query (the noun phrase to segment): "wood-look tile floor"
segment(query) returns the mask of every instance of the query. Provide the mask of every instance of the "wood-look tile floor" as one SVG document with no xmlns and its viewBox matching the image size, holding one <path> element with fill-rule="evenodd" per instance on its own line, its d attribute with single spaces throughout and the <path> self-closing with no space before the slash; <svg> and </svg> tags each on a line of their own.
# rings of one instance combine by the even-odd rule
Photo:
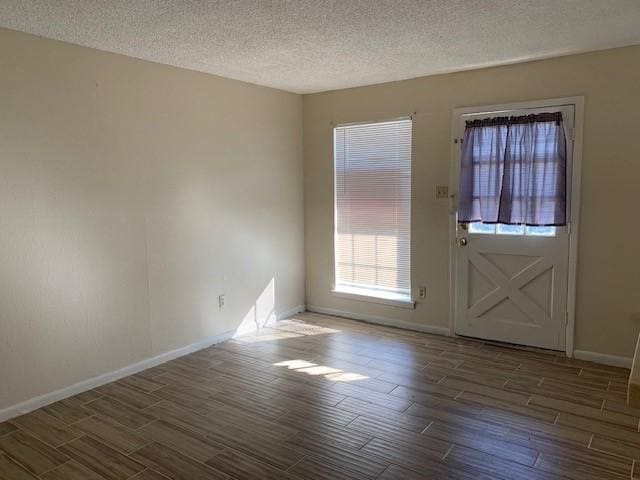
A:
<svg viewBox="0 0 640 480">
<path fill-rule="evenodd" d="M 0 479 L 76 480 L 323 479 L 400 479 L 629 479 L 634 473 L 640 479 L 640 411 L 625 407 L 627 370 L 567 359 L 563 355 L 518 349 L 483 342 L 422 334 L 307 313 L 251 336 L 240 337 L 43 408 L 0 425 Z"/>
</svg>

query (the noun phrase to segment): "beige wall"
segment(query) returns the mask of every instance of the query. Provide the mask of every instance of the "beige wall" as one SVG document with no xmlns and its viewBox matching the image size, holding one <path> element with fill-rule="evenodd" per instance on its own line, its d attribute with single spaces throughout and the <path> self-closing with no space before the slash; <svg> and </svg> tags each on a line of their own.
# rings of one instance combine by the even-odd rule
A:
<svg viewBox="0 0 640 480">
<path fill-rule="evenodd" d="M 575 349 L 630 357 L 640 324 L 640 259 L 638 243 L 640 236 L 639 200 L 640 184 L 640 47 L 625 48 L 502 67 L 420 78 L 412 80 L 304 96 L 304 141 L 306 288 L 307 304 L 365 315 L 389 318 L 424 326 L 449 327 L 449 232 L 448 201 L 435 199 L 435 184 L 449 184 L 451 155 L 451 118 L 452 108 L 579 95 L 586 96 L 580 241 L 578 270 Z M 413 129 L 413 178 L 412 269 L 413 284 L 428 286 L 427 300 L 418 302 L 415 311 L 337 298 L 330 296 L 333 210 L 332 123 L 386 119 L 416 112 Z"/>
<path fill-rule="evenodd" d="M 79 47 L 0 29 L 0 409 L 187 344 L 234 329 L 245 317 L 274 277 L 276 313 L 304 303 L 302 156 L 302 99 L 297 95 Z M 270 309 L 269 295 L 264 295 L 258 310 Z M 226 306 L 218 309 L 217 294 L 226 293 Z"/>
</svg>

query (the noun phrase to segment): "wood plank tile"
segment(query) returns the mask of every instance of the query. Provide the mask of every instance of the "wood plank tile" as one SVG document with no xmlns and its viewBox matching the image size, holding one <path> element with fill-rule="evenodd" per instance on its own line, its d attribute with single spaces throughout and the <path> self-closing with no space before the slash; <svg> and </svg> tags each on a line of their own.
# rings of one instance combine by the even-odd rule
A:
<svg viewBox="0 0 640 480">
<path fill-rule="evenodd" d="M 633 460 L 623 458 L 598 452 L 585 450 L 584 452 L 580 453 L 574 451 L 570 452 L 564 452 L 560 450 L 554 453 L 550 452 L 542 453 L 536 464 L 536 469 L 543 470 L 552 474 L 564 476 L 571 479 L 577 480 L 630 479 Z"/>
<path fill-rule="evenodd" d="M 239 429 L 250 433 L 267 435 L 277 441 L 284 441 L 294 436 L 298 431 L 298 427 L 291 426 L 281 423 L 268 420 L 245 410 L 231 406 L 226 406 L 215 413 L 215 415 L 209 417 L 221 426 L 226 425 L 231 425 Z M 307 416 L 300 421 L 307 423 L 311 423 Z"/>
<path fill-rule="evenodd" d="M 345 426 L 356 418 L 358 414 L 338 407 L 344 402 L 350 399 L 348 398 L 336 406 L 319 405 L 315 405 L 311 408 L 307 402 L 298 400 L 289 396 L 278 398 L 278 404 L 287 411 L 281 418 L 290 414 L 299 415 L 303 415 L 321 424 L 327 423 Z"/>
<path fill-rule="evenodd" d="M 135 429 L 139 428 L 157 419 L 153 415 L 130 406 L 110 397 L 103 397 L 86 404 L 87 408 L 97 413 L 114 420 L 119 423 L 130 428 Z"/>
<path fill-rule="evenodd" d="M 638 461 L 640 461 L 640 445 L 638 444 L 624 442 L 619 440 L 611 439 L 597 435 L 594 435 L 589 447 L 593 449 L 612 454 L 618 455 Z"/>
<path fill-rule="evenodd" d="M 562 412 L 559 415 L 556 423 L 562 425 L 585 431 L 608 438 L 618 440 L 632 444 L 636 444 L 640 447 L 640 433 L 629 429 L 622 428 L 618 426 L 585 417 L 574 415 Z"/>
<path fill-rule="evenodd" d="M 423 433 L 424 435 L 439 439 L 450 444 L 456 444 L 482 451 L 492 455 L 528 466 L 533 466 L 538 456 L 539 451 L 532 448 L 519 445 L 517 443 L 505 441 L 481 431 L 449 426 L 440 422 L 433 422 Z"/>
<path fill-rule="evenodd" d="M 397 466 L 392 464 L 378 477 L 377 476 L 378 480 L 426 480 L 426 477 L 424 473 L 420 473 Z"/>
<path fill-rule="evenodd" d="M 37 476 L 66 462 L 70 458 L 30 435 L 21 431 L 17 431 L 7 436 L 0 438 L 0 449 L 6 454 L 22 466 L 33 474 Z"/>
<path fill-rule="evenodd" d="M 463 428 L 476 428 L 474 429 L 494 432 L 503 432 L 507 430 L 507 426 L 500 422 L 497 422 L 480 416 L 484 409 L 473 404 L 467 405 L 462 402 L 450 401 L 432 406 L 426 406 L 415 403 L 408 409 L 404 412 L 406 415 L 418 417 L 430 423 L 434 421 L 439 421 L 451 426 Z"/>
<path fill-rule="evenodd" d="M 398 397 L 392 394 L 398 389 L 396 389 L 390 394 L 383 394 L 366 390 L 355 385 L 345 384 L 338 384 L 333 387 L 332 391 L 339 393 L 343 396 L 334 405 L 343 400 L 347 396 L 362 400 L 370 403 L 401 412 L 410 406 L 414 401 Z"/>
<path fill-rule="evenodd" d="M 493 388 L 456 378 L 452 378 L 447 376 L 439 383 L 461 392 L 470 392 L 487 397 L 518 405 L 526 405 L 531 396 L 531 395 L 507 391 L 500 388 Z"/>
<path fill-rule="evenodd" d="M 331 406 L 334 406 L 345 398 L 346 394 L 341 391 L 345 386 L 344 384 L 330 385 L 334 388 L 329 389 L 329 385 L 322 387 L 314 387 L 301 380 L 296 381 L 279 378 L 268 384 L 270 388 L 275 390 L 280 395 L 291 395 L 295 398 L 304 399 L 312 403 L 320 403 Z M 363 391 L 371 394 L 375 393 L 369 390 L 363 389 Z"/>
<path fill-rule="evenodd" d="M 364 452 L 398 465 L 402 465 L 406 467 L 426 474 L 431 471 L 440 469 L 442 465 L 440 461 L 448 451 L 449 447 L 442 449 L 433 449 L 411 444 L 402 444 L 392 441 L 375 438 L 361 450 Z"/>
<path fill-rule="evenodd" d="M 550 473 L 496 457 L 492 455 L 462 446 L 455 444 L 445 459 L 446 463 L 460 464 L 464 465 L 482 474 L 488 475 L 497 478 L 515 480 L 558 480 L 558 476 Z"/>
<path fill-rule="evenodd" d="M 494 409 L 507 411 L 515 414 L 527 416 L 548 423 L 554 423 L 557 413 L 554 411 L 546 409 L 542 410 L 527 406 L 519 405 L 474 393 L 464 391 L 459 397 L 460 400 L 465 400 L 485 406 L 485 411 Z"/>
<path fill-rule="evenodd" d="M 455 390 L 445 386 L 437 385 L 426 387 L 423 385 L 419 388 L 408 388 L 410 387 L 399 386 L 391 392 L 391 396 L 402 398 L 414 402 L 420 403 L 424 405 L 438 405 L 448 400 L 458 398 L 462 392 L 459 390 Z"/>
<path fill-rule="evenodd" d="M 430 371 L 433 373 L 439 373 L 448 378 L 464 382 L 469 382 L 488 387 L 501 389 L 509 379 L 516 378 L 525 378 L 530 379 L 533 377 L 527 376 L 522 376 L 515 373 L 502 372 L 496 372 L 482 368 L 481 366 L 477 366 L 477 372 L 468 366 L 464 371 L 460 365 L 454 369 L 444 368 L 433 369 L 427 366 L 424 371 Z M 537 380 L 540 381 L 539 377 Z"/>
<path fill-rule="evenodd" d="M 7 456 L 1 453 L 0 454 L 0 480 L 36 480 L 36 477 L 20 466 Z"/>
<path fill-rule="evenodd" d="M 35 437 L 53 447 L 57 447 L 80 436 L 79 434 L 66 425 L 47 413 L 42 409 L 40 409 L 15 419 L 11 422 L 21 429 L 28 432 Z"/>
<path fill-rule="evenodd" d="M 76 404 L 81 405 L 85 404 L 102 397 L 100 393 L 95 390 L 90 390 L 83 392 L 76 395 L 68 398 L 67 400 L 71 401 Z"/>
<path fill-rule="evenodd" d="M 143 375 L 136 374 L 124 378 L 119 381 L 120 384 L 136 389 L 145 393 L 150 393 L 166 385 L 160 380 L 156 378 L 149 378 Z"/>
<path fill-rule="evenodd" d="M 286 418 L 288 427 L 300 429 L 301 432 L 284 440 L 302 438 L 313 439 L 316 441 L 327 444 L 337 444 L 357 449 L 363 446 L 373 437 L 351 428 L 352 423 L 347 427 L 336 425 L 324 424 L 319 429 L 317 424 L 311 421 L 307 421 L 303 416 L 290 416 Z"/>
<path fill-rule="evenodd" d="M 578 404 L 568 401 L 555 399 L 534 394 L 529 403 L 531 405 L 545 407 L 560 412 L 565 412 L 590 418 L 604 422 L 611 423 L 637 430 L 640 418 L 616 412 L 604 411 L 594 408 Z"/>
<path fill-rule="evenodd" d="M 409 415 L 405 413 L 398 412 L 394 410 L 368 403 L 364 401 L 350 397 L 348 397 L 337 405 L 337 409 L 343 409 L 356 415 L 361 415 L 366 417 L 383 418 L 405 429 L 417 433 L 421 433 L 433 420 L 422 417 Z M 354 416 L 351 421 L 355 420 Z"/>
<path fill-rule="evenodd" d="M 149 441 L 139 435 L 132 430 L 114 421 L 100 415 L 96 415 L 74 424 L 74 428 L 94 438 L 126 455 L 146 445 Z"/>
<path fill-rule="evenodd" d="M 346 470 L 334 465 L 323 462 L 319 459 L 309 456 L 307 456 L 293 466 L 289 471 L 298 477 L 310 480 L 367 480 L 367 477 L 358 474 L 352 471 Z"/>
<path fill-rule="evenodd" d="M 613 400 L 605 400 L 603 406 L 603 410 L 621 413 L 628 415 L 635 416 L 640 418 L 640 408 L 635 408 L 628 406 L 624 400 L 619 401 Z"/>
<path fill-rule="evenodd" d="M 180 388 L 168 386 L 155 391 L 154 395 L 161 399 L 169 401 L 193 411 L 201 415 L 206 415 L 211 414 L 223 407 L 224 403 L 214 399 L 211 393 L 198 389 L 187 387 Z"/>
<path fill-rule="evenodd" d="M 4 423 L 0 423 L 0 437 L 4 436 L 17 430 L 16 426 L 9 422 L 2 422 Z"/>
<path fill-rule="evenodd" d="M 75 399 L 64 399 L 44 407 L 42 410 L 53 417 L 67 425 L 70 425 L 93 415 L 94 413 L 83 407 L 79 400 Z"/>
<path fill-rule="evenodd" d="M 504 384 L 504 389 L 509 391 L 535 394 L 559 400 L 569 401 L 578 405 L 582 405 L 598 409 L 602 407 L 603 402 L 607 397 L 612 398 L 608 392 L 598 389 L 585 388 L 565 382 L 551 381 L 545 378 L 543 382 L 529 382 L 528 379 L 516 378 L 518 379 L 510 379 Z"/>
<path fill-rule="evenodd" d="M 208 417 L 202 416 L 188 410 L 181 408 L 170 402 L 163 401 L 144 411 L 153 415 L 154 419 L 160 419 L 180 427 L 184 428 L 202 435 L 206 435 L 214 432 L 220 429 L 220 423 L 215 420 Z"/>
<path fill-rule="evenodd" d="M 315 439 L 299 436 L 286 443 L 294 450 L 303 452 L 306 456 L 310 456 L 315 458 L 322 462 L 333 465 L 343 470 L 352 471 L 368 478 L 375 478 L 383 472 L 388 465 L 388 463 L 361 450 L 353 449 L 340 444 L 333 444 L 321 442 Z"/>
<path fill-rule="evenodd" d="M 171 480 L 166 476 L 161 474 L 151 469 L 147 468 L 147 469 L 131 478 L 130 480 Z"/>
<path fill-rule="evenodd" d="M 54 469 L 47 472 L 39 476 L 43 480 L 104 480 L 104 477 L 76 462 L 71 460 Z"/>
<path fill-rule="evenodd" d="M 231 477 L 220 471 L 196 461 L 160 444 L 152 443 L 132 454 L 131 458 L 149 467 L 173 480 L 227 480 Z"/>
<path fill-rule="evenodd" d="M 205 436 L 209 439 L 246 453 L 282 469 L 286 469 L 301 459 L 304 455 L 296 452 L 281 442 L 288 436 L 281 432 L 266 432 L 264 428 L 254 429 L 250 421 L 240 427 L 233 423 L 221 422 L 219 420 L 201 416 L 185 411 L 167 402 L 163 402 L 150 408 L 153 414 L 169 423 L 195 432 Z"/>
<path fill-rule="evenodd" d="M 206 437 L 218 442 L 224 444 L 233 449 L 239 451 L 271 465 L 282 470 L 286 470 L 299 461 L 306 455 L 292 448 L 291 445 L 281 442 L 275 443 L 259 436 L 247 435 L 245 432 L 237 431 L 231 428 L 212 433 Z"/>
<path fill-rule="evenodd" d="M 373 437 L 384 439 L 403 445 L 414 445 L 426 449 L 434 451 L 436 455 L 444 456 L 451 446 L 450 442 L 445 441 L 416 433 L 410 432 L 381 418 L 375 419 L 364 417 L 359 417 L 348 426 L 353 429 L 367 434 Z"/>
<path fill-rule="evenodd" d="M 252 480 L 256 479 L 267 480 L 294 480 L 299 479 L 299 477 L 283 471 L 257 459 L 243 453 L 230 449 L 226 449 L 207 461 L 206 464 L 218 470 L 227 474 L 233 478 L 239 480 Z"/>
<path fill-rule="evenodd" d="M 102 476 L 107 480 L 125 480 L 146 468 L 143 465 L 120 453 L 114 449 L 88 436 L 85 436 L 80 438 L 62 446 L 59 450 L 90 470 Z"/>
<path fill-rule="evenodd" d="M 205 462 L 224 450 L 225 446 L 196 433 L 168 423 L 162 420 L 158 420 L 147 425 L 136 431 L 148 440 L 153 442 L 162 444 L 176 451 L 201 462 Z"/>
<path fill-rule="evenodd" d="M 276 324 L 258 335 L 228 341 L 56 403 L 27 416 L 0 425 L 0 479 L 29 480 L 39 471 L 45 480 L 64 478 L 151 480 L 215 478 L 411 479 L 420 478 L 452 480 L 605 478 L 629 478 L 640 461 L 639 410 L 625 406 L 626 371 L 569 359 L 560 354 L 469 339 L 442 337 L 306 313 Z M 343 372 L 362 375 L 345 382 Z"/>
<path fill-rule="evenodd" d="M 488 475 L 463 465 L 452 462 L 447 463 L 431 461 L 425 461 L 428 465 L 415 470 L 410 469 L 405 466 L 392 465 L 379 476 L 377 480 L 475 480 L 497 480 L 498 476 Z"/>
<path fill-rule="evenodd" d="M 527 445 L 532 442 L 536 444 L 536 448 L 543 449 L 548 445 L 552 448 L 557 448 L 558 445 L 569 445 L 587 447 L 592 437 L 590 432 L 580 430 L 553 423 L 541 422 L 535 418 L 506 410 L 492 409 L 484 412 L 482 416 L 483 420 L 489 422 L 497 424 L 506 429 L 506 437 L 511 441 L 517 441 L 521 444 Z"/>
<path fill-rule="evenodd" d="M 149 379 L 154 380 L 158 376 L 163 374 L 166 370 L 166 366 L 170 363 L 168 361 L 167 363 L 150 368 L 149 368 L 137 373 L 136 375 Z"/>
<path fill-rule="evenodd" d="M 107 395 L 121 402 L 138 409 L 144 409 L 159 402 L 161 399 L 151 394 L 145 393 L 132 387 L 125 385 L 124 383 L 114 382 L 96 389 L 100 393 Z"/>
</svg>

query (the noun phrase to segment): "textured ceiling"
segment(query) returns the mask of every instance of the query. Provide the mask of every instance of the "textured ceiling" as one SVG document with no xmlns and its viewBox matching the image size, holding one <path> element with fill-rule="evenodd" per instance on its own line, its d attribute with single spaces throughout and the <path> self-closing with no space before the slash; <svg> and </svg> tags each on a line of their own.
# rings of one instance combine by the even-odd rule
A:
<svg viewBox="0 0 640 480">
<path fill-rule="evenodd" d="M 308 93 L 378 83 L 440 73 L 640 43 L 640 0 L 258 0 L 0 0 L 0 26 L 113 52 L 299 93 Z"/>
</svg>

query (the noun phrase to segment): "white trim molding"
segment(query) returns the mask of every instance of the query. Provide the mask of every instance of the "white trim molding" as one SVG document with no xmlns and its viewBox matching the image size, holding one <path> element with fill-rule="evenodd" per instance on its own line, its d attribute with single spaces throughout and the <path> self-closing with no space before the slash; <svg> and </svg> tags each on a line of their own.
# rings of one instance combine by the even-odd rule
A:
<svg viewBox="0 0 640 480">
<path fill-rule="evenodd" d="M 334 289 L 329 293 L 333 296 L 341 298 L 363 302 L 375 303 L 380 304 L 402 308 L 411 309 L 415 309 L 415 302 L 408 299 L 407 300 L 403 300 L 365 295 L 337 290 Z"/>
<path fill-rule="evenodd" d="M 450 333 L 449 328 L 431 325 L 422 325 L 389 318 L 356 313 L 335 309 L 312 305 L 308 305 L 307 310 L 311 312 L 341 317 L 349 319 L 362 321 L 368 323 L 393 327 L 420 332 L 445 336 L 449 336 Z"/>
<path fill-rule="evenodd" d="M 174 359 L 200 350 L 229 339 L 233 337 L 235 330 L 231 330 L 193 343 L 138 362 L 131 365 L 84 380 L 64 388 L 35 397 L 4 409 L 0 410 L 0 422 L 8 420 L 61 400 L 134 374 Z"/>
<path fill-rule="evenodd" d="M 632 362 L 632 358 L 594 352 L 581 350 L 574 350 L 574 357 L 578 359 L 606 365 L 627 368 L 631 368 Z"/>
<path fill-rule="evenodd" d="M 304 305 L 299 305 L 284 311 L 279 314 L 276 314 L 276 318 L 277 320 L 281 320 L 286 319 L 297 314 L 302 313 L 306 311 L 306 306 Z"/>
<path fill-rule="evenodd" d="M 246 331 L 239 332 L 238 328 L 190 344 L 141 361 L 131 365 L 84 380 L 64 388 L 38 396 L 9 407 L 0 410 L 0 423 L 69 397 L 92 389 L 134 374 L 188 354 L 201 350 L 210 346 L 230 339 L 239 334 L 250 333 Z M 305 305 L 299 305 L 275 315 L 278 321 L 305 311 Z"/>
</svg>

